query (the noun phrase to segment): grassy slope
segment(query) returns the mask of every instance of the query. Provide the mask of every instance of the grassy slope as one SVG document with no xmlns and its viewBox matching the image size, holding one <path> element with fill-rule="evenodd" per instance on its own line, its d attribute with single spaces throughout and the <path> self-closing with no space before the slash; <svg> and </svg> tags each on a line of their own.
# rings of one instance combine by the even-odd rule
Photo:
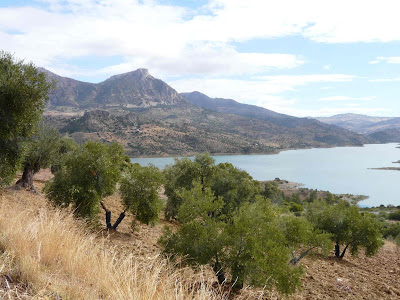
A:
<svg viewBox="0 0 400 300">
<path fill-rule="evenodd" d="M 71 299 L 216 299 L 227 298 L 226 291 L 215 290 L 214 278 L 206 267 L 196 272 L 186 268 L 177 269 L 168 265 L 166 261 L 159 257 L 160 250 L 156 244 L 164 225 L 175 226 L 162 220 L 160 224 L 154 227 L 139 225 L 138 231 L 133 232 L 130 226 L 132 219 L 130 215 L 122 222 L 118 233 L 109 235 L 104 232 L 89 232 L 67 212 L 61 212 L 48 206 L 46 199 L 24 191 L 7 190 L 0 192 L 0 245 L 2 249 L 0 256 L 0 298 L 6 297 L 26 299 L 37 298 L 47 298 L 54 299 L 58 296 Z M 362 254 L 357 258 L 347 256 L 342 262 L 332 258 L 324 258 L 315 255 L 305 259 L 303 264 L 306 271 L 302 290 L 289 298 L 294 299 L 398 299 L 400 295 L 400 249 L 388 241 L 378 255 L 372 258 L 365 258 Z M 247 288 L 239 295 L 234 295 L 235 299 L 262 299 L 261 296 L 271 299 L 281 298 L 275 294 Z M 111 211 L 115 220 L 120 211 L 119 197 L 115 195 L 104 200 Z M 36 185 L 41 188 L 43 181 L 36 181 Z M 101 214 L 102 226 L 104 221 Z"/>
</svg>

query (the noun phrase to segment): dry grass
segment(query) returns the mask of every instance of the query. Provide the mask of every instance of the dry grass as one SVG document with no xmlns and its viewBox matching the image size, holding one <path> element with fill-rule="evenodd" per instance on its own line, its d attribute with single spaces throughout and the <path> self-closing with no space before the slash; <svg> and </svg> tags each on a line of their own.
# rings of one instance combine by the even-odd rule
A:
<svg viewBox="0 0 400 300">
<path fill-rule="evenodd" d="M 0 261 L 3 291 L 0 290 L 0 297 L 24 298 L 103 299 L 219 299 L 224 298 L 222 294 L 214 290 L 202 271 L 195 273 L 191 270 L 183 268 L 178 270 L 171 268 L 166 261 L 157 257 L 150 258 L 146 257 L 139 259 L 126 251 L 122 252 L 112 247 L 107 246 L 107 238 L 103 238 L 89 232 L 68 213 L 51 208 L 41 202 L 46 201 L 39 196 L 33 196 L 29 193 L 28 192 L 3 193 L 0 198 L 0 242 L 3 252 Z M 19 288 L 24 287 L 23 291 L 17 291 L 9 284 L 19 282 Z M 31 201 L 29 206 L 27 200 Z"/>
</svg>

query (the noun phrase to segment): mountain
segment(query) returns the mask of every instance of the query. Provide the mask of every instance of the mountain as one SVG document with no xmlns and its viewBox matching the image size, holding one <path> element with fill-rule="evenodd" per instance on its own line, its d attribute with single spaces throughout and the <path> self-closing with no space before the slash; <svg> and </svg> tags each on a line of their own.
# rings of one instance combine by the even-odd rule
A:
<svg viewBox="0 0 400 300">
<path fill-rule="evenodd" d="M 211 98 L 204 94 L 197 91 L 189 93 L 180 93 L 184 97 L 194 105 L 218 112 L 233 114 L 254 118 L 280 124 L 284 126 L 289 126 L 295 123 L 299 118 L 294 117 L 282 114 L 260 107 L 252 105 L 244 104 L 238 102 L 232 99 L 216 98 Z"/>
<path fill-rule="evenodd" d="M 320 121 L 327 124 L 336 125 L 347 129 L 361 134 L 370 133 L 377 131 L 382 129 L 379 124 L 385 124 L 385 122 L 389 122 L 389 124 L 390 125 L 385 127 L 390 128 L 395 128 L 392 126 L 400 127 L 400 118 L 398 118 L 397 125 L 394 123 L 390 123 L 393 118 L 387 117 L 376 117 L 358 114 L 348 113 L 350 114 L 340 114 L 329 117 L 314 118 Z"/>
<path fill-rule="evenodd" d="M 257 106 L 242 104 L 230 99 L 213 99 L 198 92 L 180 95 L 171 87 L 162 81 L 151 76 L 145 68 L 131 72 L 113 76 L 98 84 L 87 83 L 64 77 L 45 71 L 50 79 L 55 80 L 56 88 L 51 96 L 46 118 L 46 122 L 71 136 L 80 143 L 92 139 L 96 139 L 108 142 L 115 140 L 122 144 L 129 155 L 135 156 L 144 155 L 182 155 L 208 151 L 212 153 L 273 153 L 285 149 L 358 145 L 371 142 L 371 138 L 359 135 L 337 126 L 325 124 L 313 119 L 295 117 L 277 113 Z"/>
<path fill-rule="evenodd" d="M 400 142 L 400 128 L 391 128 L 383 130 L 374 132 L 370 134 L 369 133 L 369 137 L 375 140 L 380 143 L 385 143 Z"/>
<path fill-rule="evenodd" d="M 55 107 L 60 106 L 70 106 L 80 108 L 87 108 L 103 106 L 103 107 L 112 106 L 137 107 L 141 108 L 145 107 L 161 105 L 168 105 L 187 104 L 187 101 L 165 82 L 150 75 L 147 69 L 139 69 L 135 71 L 113 76 L 103 82 L 96 84 L 78 81 L 73 79 L 57 75 L 41 67 L 41 71 L 45 73 L 50 80 L 54 80 L 56 84 L 56 88 L 50 96 L 50 105 Z"/>
</svg>

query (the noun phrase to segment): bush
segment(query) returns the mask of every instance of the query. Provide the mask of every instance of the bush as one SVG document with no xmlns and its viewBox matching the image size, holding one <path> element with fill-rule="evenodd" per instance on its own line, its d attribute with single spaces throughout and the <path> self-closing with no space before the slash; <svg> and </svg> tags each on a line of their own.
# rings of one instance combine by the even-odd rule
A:
<svg viewBox="0 0 400 300">
<path fill-rule="evenodd" d="M 393 220 L 400 221 L 400 209 L 397 210 L 397 211 L 390 213 L 389 212 L 388 218 L 389 220 Z"/>
</svg>

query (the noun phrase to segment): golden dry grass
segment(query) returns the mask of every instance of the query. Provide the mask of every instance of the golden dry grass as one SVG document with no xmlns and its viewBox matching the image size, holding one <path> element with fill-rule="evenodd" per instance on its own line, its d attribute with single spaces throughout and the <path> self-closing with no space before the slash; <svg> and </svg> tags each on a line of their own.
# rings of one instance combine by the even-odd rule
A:
<svg viewBox="0 0 400 300">
<path fill-rule="evenodd" d="M 130 225 L 134 217 L 128 214 L 116 233 L 110 234 L 104 231 L 94 232 L 88 230 L 85 224 L 75 219 L 70 212 L 57 210 L 50 206 L 45 198 L 29 192 L 10 190 L 0 191 L 0 299 L 248 299 L 282 299 L 280 295 L 274 292 L 253 289 L 246 287 L 239 293 L 232 293 L 225 287 L 220 288 L 215 283 L 215 277 L 208 267 L 195 272 L 188 268 L 175 267 L 160 257 L 160 248 L 156 245 L 164 225 L 175 226 L 163 220 L 156 226 L 138 225 L 134 232 Z M 400 299 L 400 248 L 388 241 L 378 254 L 372 258 L 347 256 L 342 262 L 332 257 L 326 258 L 315 255 L 305 258 L 303 264 L 305 271 L 301 289 L 287 299 Z M 115 219 L 122 210 L 119 195 L 113 195 L 104 200 Z M 43 178 L 36 178 L 35 184 L 40 191 L 48 176 L 43 173 Z M 100 221 L 105 228 L 103 212 Z"/>
<path fill-rule="evenodd" d="M 202 271 L 195 273 L 191 270 L 184 268 L 178 270 L 172 267 L 164 260 L 157 257 L 150 258 L 146 257 L 138 258 L 126 251 L 122 252 L 115 248 L 107 245 L 107 237 L 101 237 L 87 231 L 84 225 L 74 219 L 70 213 L 57 210 L 47 206 L 42 198 L 23 191 L 3 193 L 0 197 L 0 244 L 2 248 L 1 269 L 3 292 L 0 297 L 24 298 L 101 299 L 219 299 L 224 297 L 214 290 Z M 24 291 L 12 292 L 14 288 L 10 286 L 10 281 L 19 283 L 19 288 L 24 287 Z"/>
</svg>

